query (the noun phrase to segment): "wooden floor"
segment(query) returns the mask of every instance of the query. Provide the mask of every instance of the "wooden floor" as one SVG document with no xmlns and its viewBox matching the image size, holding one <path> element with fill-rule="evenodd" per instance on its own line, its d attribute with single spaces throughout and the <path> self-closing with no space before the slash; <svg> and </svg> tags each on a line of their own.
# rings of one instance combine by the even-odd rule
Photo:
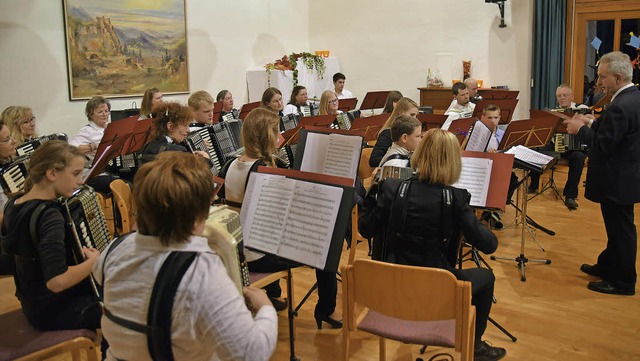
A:
<svg viewBox="0 0 640 361">
<path fill-rule="evenodd" d="M 584 187 L 580 187 L 579 210 L 570 211 L 548 190 L 530 202 L 528 214 L 539 223 L 556 232 L 554 237 L 538 231 L 535 236 L 545 252 L 527 235 L 524 252 L 528 258 L 548 258 L 553 262 L 549 265 L 529 263 L 526 268 L 527 282 L 522 282 L 515 261 L 492 261 L 485 257 L 496 275 L 495 295 L 498 301 L 493 307 L 491 317 L 517 337 L 517 342 L 513 342 L 490 323 L 484 337 L 493 344 L 507 349 L 505 360 L 565 361 L 580 360 L 640 360 L 640 294 L 631 297 L 599 294 L 588 290 L 585 285 L 592 279 L 578 270 L 582 263 L 593 263 L 604 246 L 606 238 L 599 206 L 583 198 Z M 296 356 L 302 360 L 341 360 L 341 331 L 325 329 L 317 331 L 313 317 L 313 311 L 317 297 L 315 293 L 301 309 L 296 320 Z M 520 252 L 521 228 L 515 226 L 513 208 L 508 208 L 503 218 L 505 229 L 496 232 L 501 243 L 495 255 L 515 258 Z M 377 338 L 361 333 L 352 342 L 351 360 L 376 360 L 378 355 Z M 296 301 L 300 300 L 316 279 L 313 270 L 301 268 L 294 271 L 294 288 Z M 278 345 L 272 360 L 289 360 L 289 342 L 286 313 L 282 312 L 279 318 L 280 323 Z M 387 356 L 389 360 L 415 360 L 419 355 L 417 346 L 388 342 Z M 0 313 L 18 307 L 11 279 L 1 279 L 0 284 Z M 566 179 L 566 167 L 559 167 L 555 176 L 561 188 Z M 358 257 L 366 257 L 366 245 L 359 244 Z M 640 223 L 640 206 L 636 206 L 636 224 Z M 341 285 L 339 285 L 338 307 L 341 307 Z M 346 263 L 348 251 L 344 249 L 342 263 Z M 544 183 L 549 177 L 545 173 L 540 182 Z"/>
</svg>

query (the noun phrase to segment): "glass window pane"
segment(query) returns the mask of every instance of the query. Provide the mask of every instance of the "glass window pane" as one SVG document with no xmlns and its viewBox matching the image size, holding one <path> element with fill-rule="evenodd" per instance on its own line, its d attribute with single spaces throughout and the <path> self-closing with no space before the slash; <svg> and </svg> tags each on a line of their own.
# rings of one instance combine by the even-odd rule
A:
<svg viewBox="0 0 640 361">
<path fill-rule="evenodd" d="M 603 55 L 612 51 L 614 47 L 614 40 L 615 20 L 596 20 L 587 22 L 586 31 L 586 36 L 585 53 L 586 51 L 584 70 L 584 80 L 583 99 L 574 99 L 575 102 L 588 104 L 589 100 L 593 93 L 593 89 L 597 75 L 596 65 L 599 58 Z M 596 37 L 602 42 L 597 52 L 592 43 L 592 42 Z"/>
<path fill-rule="evenodd" d="M 621 51 L 629 55 L 630 59 L 635 62 L 635 65 L 633 75 L 633 82 L 636 84 L 640 83 L 640 52 L 634 46 L 627 45 L 630 41 L 632 32 L 636 36 L 640 36 L 640 19 L 622 19 L 621 24 L 620 51 Z"/>
</svg>

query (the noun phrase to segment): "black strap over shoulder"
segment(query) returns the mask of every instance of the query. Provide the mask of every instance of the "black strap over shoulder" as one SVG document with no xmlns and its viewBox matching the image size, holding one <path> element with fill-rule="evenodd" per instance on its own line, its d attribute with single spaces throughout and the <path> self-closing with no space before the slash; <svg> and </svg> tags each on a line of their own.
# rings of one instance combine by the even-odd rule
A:
<svg viewBox="0 0 640 361">
<path fill-rule="evenodd" d="M 441 238 L 443 243 L 448 243 L 453 237 L 453 196 L 452 191 L 450 187 L 443 187 L 442 190 L 441 215 Z"/>
<path fill-rule="evenodd" d="M 411 158 L 407 155 L 399 154 L 400 153 L 396 153 L 391 155 L 384 161 L 386 162 L 390 160 L 400 159 L 404 160 L 408 160 Z"/>
<path fill-rule="evenodd" d="M 171 323 L 173 306 L 177 289 L 185 273 L 192 263 L 197 255 L 197 252 L 171 252 L 163 264 L 156 279 L 151 296 L 148 312 L 147 324 L 149 327 L 149 332 L 147 335 L 148 350 L 153 360 L 162 360 L 170 361 L 174 360 L 171 341 Z"/>
</svg>

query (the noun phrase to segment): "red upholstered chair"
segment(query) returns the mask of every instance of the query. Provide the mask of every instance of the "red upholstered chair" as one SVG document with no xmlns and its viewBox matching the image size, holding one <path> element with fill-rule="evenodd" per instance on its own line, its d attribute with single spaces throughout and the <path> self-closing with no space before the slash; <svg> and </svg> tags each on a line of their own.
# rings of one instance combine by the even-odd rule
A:
<svg viewBox="0 0 640 361">
<path fill-rule="evenodd" d="M 380 360 L 385 360 L 385 338 L 406 343 L 453 348 L 462 360 L 473 361 L 475 317 L 475 308 L 471 304 L 471 282 L 458 281 L 449 271 L 435 268 L 407 266 L 362 259 L 356 259 L 353 264 L 343 267 L 343 357 L 345 361 L 349 359 L 350 334 L 357 331 L 364 331 L 380 337 Z M 454 357 L 453 350 L 446 350 Z M 356 309 L 363 311 L 356 314 Z"/>
<path fill-rule="evenodd" d="M 97 361 L 98 357 L 94 343 L 97 337 L 95 332 L 87 329 L 55 331 L 38 331 L 31 326 L 20 309 L 0 315 L 0 361 L 10 360 L 29 361 L 41 360 L 65 353 L 70 352 L 73 361 L 80 361 L 80 351 L 85 350 L 88 361 Z"/>
</svg>

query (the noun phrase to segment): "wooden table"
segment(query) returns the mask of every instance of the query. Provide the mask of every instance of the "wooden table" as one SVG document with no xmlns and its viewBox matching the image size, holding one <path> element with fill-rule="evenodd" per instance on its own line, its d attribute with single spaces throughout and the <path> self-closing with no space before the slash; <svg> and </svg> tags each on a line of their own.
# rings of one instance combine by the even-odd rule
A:
<svg viewBox="0 0 640 361">
<path fill-rule="evenodd" d="M 420 92 L 420 106 L 433 106 L 433 114 L 443 114 L 447 110 L 453 99 L 453 95 L 451 87 L 442 87 L 438 88 L 428 87 L 419 87 L 418 89 Z"/>
</svg>

